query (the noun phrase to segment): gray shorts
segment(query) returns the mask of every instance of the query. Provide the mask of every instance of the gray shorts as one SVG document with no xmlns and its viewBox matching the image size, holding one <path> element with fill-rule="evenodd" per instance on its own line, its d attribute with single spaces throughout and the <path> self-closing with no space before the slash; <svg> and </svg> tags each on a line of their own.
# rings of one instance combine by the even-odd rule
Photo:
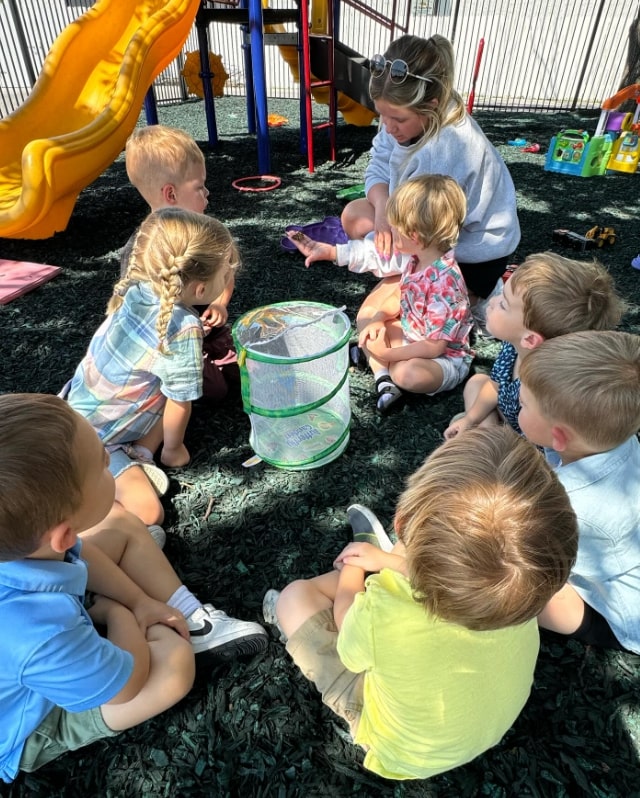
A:
<svg viewBox="0 0 640 798">
<path fill-rule="evenodd" d="M 72 713 L 56 706 L 44 719 L 36 730 L 27 738 L 20 761 L 19 770 L 32 772 L 69 751 L 77 749 L 104 738 L 116 736 L 122 732 L 112 730 L 106 725 L 99 707 L 78 713 Z"/>
<path fill-rule="evenodd" d="M 468 375 L 471 363 L 467 358 L 459 357 L 441 356 L 443 357 L 433 358 L 433 362 L 437 363 L 443 371 L 443 380 L 441 386 L 436 390 L 426 395 L 435 395 L 441 392 L 452 390 L 464 380 Z"/>
<path fill-rule="evenodd" d="M 323 702 L 337 715 L 348 722 L 353 738 L 355 735 L 362 711 L 364 675 L 351 672 L 342 664 L 337 652 L 337 643 L 338 631 L 334 621 L 332 608 L 320 612 L 308 619 L 287 641 L 286 649 L 305 677 L 313 683 L 321 694 Z"/>
</svg>

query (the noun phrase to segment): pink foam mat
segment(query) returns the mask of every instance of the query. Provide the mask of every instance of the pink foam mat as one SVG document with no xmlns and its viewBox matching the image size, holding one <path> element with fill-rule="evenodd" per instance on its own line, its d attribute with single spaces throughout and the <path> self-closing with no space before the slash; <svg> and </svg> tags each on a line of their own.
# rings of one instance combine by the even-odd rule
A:
<svg viewBox="0 0 640 798">
<path fill-rule="evenodd" d="M 5 304 L 50 280 L 61 272 L 61 267 L 38 263 L 0 259 L 0 304 Z"/>
</svg>

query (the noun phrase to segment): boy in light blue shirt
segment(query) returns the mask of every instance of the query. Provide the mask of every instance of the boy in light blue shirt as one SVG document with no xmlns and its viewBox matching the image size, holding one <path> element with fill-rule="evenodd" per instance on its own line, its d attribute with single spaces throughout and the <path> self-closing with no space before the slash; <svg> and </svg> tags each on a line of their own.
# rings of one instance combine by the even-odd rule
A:
<svg viewBox="0 0 640 798">
<path fill-rule="evenodd" d="M 546 456 L 566 490 L 578 519 L 579 533 L 578 555 L 567 584 L 551 600 L 538 618 L 539 626 L 593 645 L 640 653 L 640 444 L 636 435 L 640 425 L 640 337 L 623 332 L 586 331 L 573 333 L 546 341 L 530 353 L 521 365 L 521 408 L 519 420 L 523 433 L 536 444 L 545 447 Z"/>
<path fill-rule="evenodd" d="M 254 652 L 266 647 L 267 635 L 258 624 L 245 623 L 243 640 L 228 630 L 228 616 L 208 605 L 204 607 L 182 583 L 140 520 L 114 504 L 115 489 L 107 452 L 89 423 L 59 397 L 31 394 L 0 395 L 0 625 L 2 730 L 0 734 L 0 778 L 9 783 L 21 771 L 32 772 L 66 752 L 131 728 L 175 705 L 190 690 L 195 674 L 194 654 L 205 653 L 226 660 L 251 641 Z M 90 607 L 85 608 L 85 591 L 92 594 Z"/>
</svg>

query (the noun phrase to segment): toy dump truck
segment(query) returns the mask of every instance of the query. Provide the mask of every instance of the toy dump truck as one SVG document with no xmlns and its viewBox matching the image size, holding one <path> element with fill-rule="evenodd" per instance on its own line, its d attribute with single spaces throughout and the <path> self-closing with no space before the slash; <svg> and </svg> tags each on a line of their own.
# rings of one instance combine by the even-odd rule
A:
<svg viewBox="0 0 640 798">
<path fill-rule="evenodd" d="M 606 244 L 611 245 L 615 244 L 616 238 L 615 228 L 609 227 L 601 227 L 596 225 L 585 233 L 585 237 L 594 241 L 597 247 L 601 248 Z"/>
</svg>

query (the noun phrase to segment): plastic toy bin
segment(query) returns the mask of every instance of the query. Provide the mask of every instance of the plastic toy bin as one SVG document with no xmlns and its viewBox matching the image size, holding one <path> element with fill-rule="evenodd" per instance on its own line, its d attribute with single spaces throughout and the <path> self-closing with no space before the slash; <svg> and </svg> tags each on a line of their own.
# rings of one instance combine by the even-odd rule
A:
<svg viewBox="0 0 640 798">
<path fill-rule="evenodd" d="M 266 306 L 250 311 L 236 321 L 232 330 L 240 368 L 243 406 L 251 421 L 250 444 L 257 455 L 270 464 L 284 469 L 301 470 L 321 466 L 339 457 L 349 442 L 350 410 L 348 372 L 348 343 L 350 336 L 350 320 L 342 310 L 320 303 L 291 301 Z"/>
</svg>

